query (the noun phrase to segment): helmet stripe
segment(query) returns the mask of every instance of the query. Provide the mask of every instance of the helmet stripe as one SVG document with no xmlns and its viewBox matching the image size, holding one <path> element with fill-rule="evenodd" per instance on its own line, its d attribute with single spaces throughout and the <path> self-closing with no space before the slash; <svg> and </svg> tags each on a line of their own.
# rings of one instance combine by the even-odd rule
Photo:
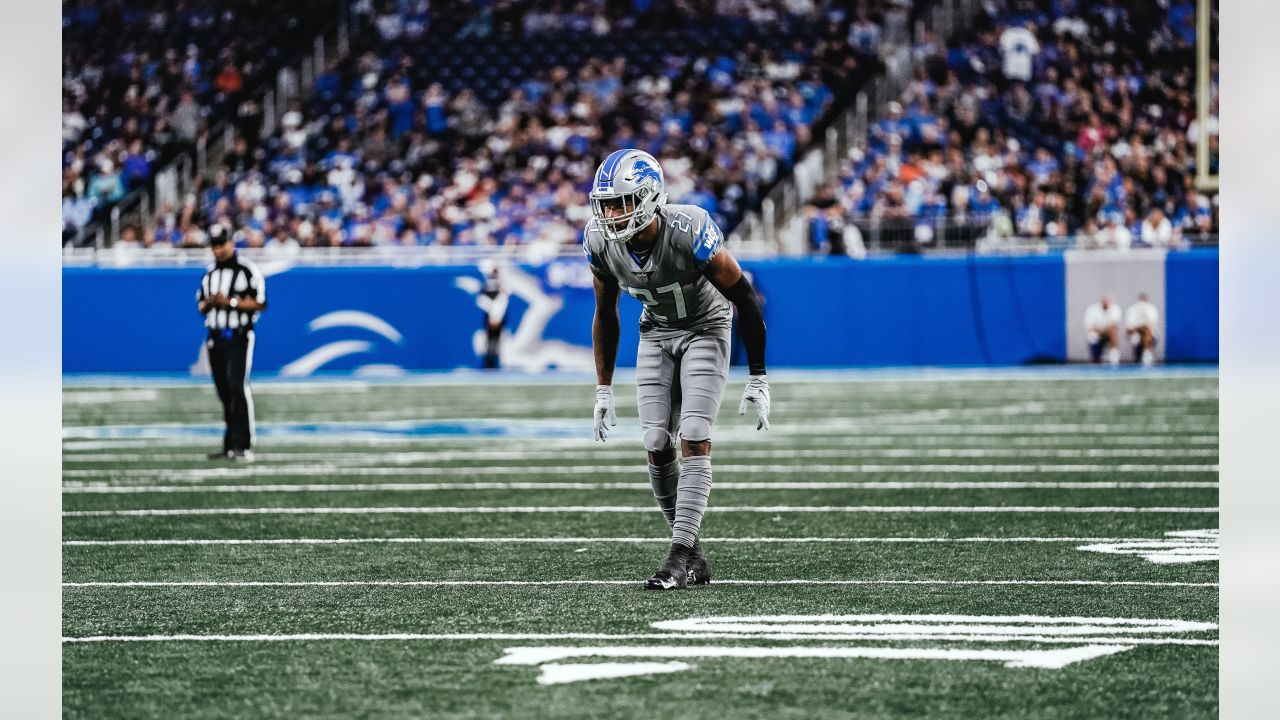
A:
<svg viewBox="0 0 1280 720">
<path fill-rule="evenodd" d="M 612 182 L 614 174 L 623 158 L 631 149 L 622 149 L 611 153 L 602 164 L 600 171 L 601 177 L 597 177 L 600 184 Z"/>
</svg>

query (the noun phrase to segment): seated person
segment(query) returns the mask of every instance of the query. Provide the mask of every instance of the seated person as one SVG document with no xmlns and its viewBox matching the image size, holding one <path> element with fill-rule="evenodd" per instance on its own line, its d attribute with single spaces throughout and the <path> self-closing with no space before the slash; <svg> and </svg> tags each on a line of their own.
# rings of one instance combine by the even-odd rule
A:
<svg viewBox="0 0 1280 720">
<path fill-rule="evenodd" d="M 1116 367 L 1120 361 L 1119 329 L 1122 319 L 1121 311 L 1110 295 L 1104 295 L 1100 301 L 1089 306 L 1085 311 L 1084 325 L 1092 363 L 1101 363 L 1103 350 L 1108 350 L 1108 363 Z"/>
<path fill-rule="evenodd" d="M 1159 311 L 1148 299 L 1147 293 L 1139 293 L 1137 300 L 1126 312 L 1126 323 L 1129 340 L 1134 351 L 1135 361 L 1141 362 L 1143 366 L 1151 366 L 1154 362 L 1154 347 L 1158 341 Z"/>
</svg>

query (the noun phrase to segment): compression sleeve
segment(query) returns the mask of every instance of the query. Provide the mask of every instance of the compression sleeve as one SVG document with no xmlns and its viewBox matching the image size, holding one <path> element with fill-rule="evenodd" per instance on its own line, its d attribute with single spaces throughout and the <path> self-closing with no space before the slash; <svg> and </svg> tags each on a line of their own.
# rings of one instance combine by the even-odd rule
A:
<svg viewBox="0 0 1280 720">
<path fill-rule="evenodd" d="M 765 361 L 766 329 L 758 296 L 747 278 L 744 274 L 738 282 L 726 291 L 725 296 L 737 307 L 739 318 L 739 331 L 746 349 L 750 375 L 765 375 Z"/>
</svg>

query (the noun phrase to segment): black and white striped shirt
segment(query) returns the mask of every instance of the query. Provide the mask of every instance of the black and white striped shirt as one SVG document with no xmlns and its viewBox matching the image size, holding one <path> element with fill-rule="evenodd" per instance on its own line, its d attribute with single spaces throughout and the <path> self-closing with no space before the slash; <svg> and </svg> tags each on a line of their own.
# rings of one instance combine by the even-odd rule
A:
<svg viewBox="0 0 1280 720">
<path fill-rule="evenodd" d="M 265 308 L 266 302 L 265 278 L 255 264 L 236 255 L 226 261 L 211 264 L 203 278 L 196 296 L 198 301 L 203 301 L 219 293 L 229 298 L 253 298 Z M 228 329 L 242 331 L 251 330 L 261 311 L 248 312 L 224 307 L 211 309 L 206 315 L 205 325 L 211 331 Z"/>
</svg>

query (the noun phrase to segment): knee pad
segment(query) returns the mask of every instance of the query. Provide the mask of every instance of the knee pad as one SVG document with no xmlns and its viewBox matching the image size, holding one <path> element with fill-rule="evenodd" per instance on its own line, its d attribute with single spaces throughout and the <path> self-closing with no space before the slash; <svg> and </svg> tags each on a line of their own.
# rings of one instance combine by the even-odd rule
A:
<svg viewBox="0 0 1280 720">
<path fill-rule="evenodd" d="M 708 420 L 698 417 L 687 417 L 681 419 L 679 429 L 680 436 L 683 440 L 694 442 L 709 440 L 711 433 L 711 424 Z"/>
<path fill-rule="evenodd" d="M 671 435 L 664 429 L 658 428 L 651 428 L 644 431 L 643 440 L 645 449 L 649 452 L 659 452 L 673 447 Z"/>
</svg>

